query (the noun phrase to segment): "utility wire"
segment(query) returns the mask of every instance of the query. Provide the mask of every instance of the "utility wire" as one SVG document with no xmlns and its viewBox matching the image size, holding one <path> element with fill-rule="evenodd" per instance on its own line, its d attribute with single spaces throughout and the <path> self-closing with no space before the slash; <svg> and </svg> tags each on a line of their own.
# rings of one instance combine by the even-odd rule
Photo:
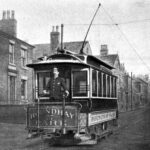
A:
<svg viewBox="0 0 150 150">
<path fill-rule="evenodd" d="M 150 72 L 150 67 L 146 64 L 142 58 L 138 53 L 131 43 L 130 42 L 126 36 L 120 28 L 118 24 L 115 24 L 118 29 L 121 33 L 126 41 L 129 45 L 134 51 L 138 57 L 147 68 Z M 101 6 L 105 12 L 111 20 L 113 22 L 114 22 L 113 18 L 109 15 L 109 13 L 105 10 L 103 6 L 101 4 Z"/>
<path fill-rule="evenodd" d="M 98 26 L 113 26 L 117 24 L 120 25 L 128 24 L 141 23 L 146 22 L 150 22 L 150 19 L 144 19 L 140 20 L 135 20 L 123 22 L 113 23 L 96 23 L 91 25 Z M 89 26 L 89 24 L 65 24 L 63 25 L 70 26 Z M 104 9 L 104 8 L 103 7 L 103 9 Z"/>
</svg>

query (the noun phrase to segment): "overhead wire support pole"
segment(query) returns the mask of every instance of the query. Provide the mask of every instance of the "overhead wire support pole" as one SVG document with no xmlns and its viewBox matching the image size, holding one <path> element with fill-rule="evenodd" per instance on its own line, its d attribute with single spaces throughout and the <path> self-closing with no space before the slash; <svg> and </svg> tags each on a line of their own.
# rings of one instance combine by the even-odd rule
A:
<svg viewBox="0 0 150 150">
<path fill-rule="evenodd" d="M 101 5 L 100 2 L 98 6 L 98 7 L 92 19 L 88 29 L 85 37 L 81 48 L 80 53 L 83 54 L 83 50 L 85 43 L 86 39 L 90 29 L 94 19 Z"/>
</svg>

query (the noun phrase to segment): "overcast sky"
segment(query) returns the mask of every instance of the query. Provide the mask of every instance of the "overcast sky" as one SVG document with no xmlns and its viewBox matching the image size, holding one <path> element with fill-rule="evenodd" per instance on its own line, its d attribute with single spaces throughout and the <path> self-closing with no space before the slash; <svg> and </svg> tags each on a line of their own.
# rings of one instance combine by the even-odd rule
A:
<svg viewBox="0 0 150 150">
<path fill-rule="evenodd" d="M 100 2 L 102 4 L 94 20 L 93 25 L 88 35 L 87 39 L 90 43 L 92 49 L 93 55 L 98 55 L 100 51 L 100 44 L 108 44 L 109 54 L 114 54 L 118 53 L 120 57 L 120 61 L 125 64 L 125 67 L 128 72 L 133 72 L 133 74 L 150 74 L 150 0 L 0 0 L 0 14 L 2 19 L 2 10 L 15 10 L 15 17 L 17 20 L 17 35 L 19 39 L 24 40 L 31 44 L 49 43 L 50 39 L 50 33 L 52 30 L 52 26 L 64 24 L 64 41 L 83 41 L 87 30 L 92 18 Z M 117 26 L 113 24 L 119 24 Z"/>
</svg>

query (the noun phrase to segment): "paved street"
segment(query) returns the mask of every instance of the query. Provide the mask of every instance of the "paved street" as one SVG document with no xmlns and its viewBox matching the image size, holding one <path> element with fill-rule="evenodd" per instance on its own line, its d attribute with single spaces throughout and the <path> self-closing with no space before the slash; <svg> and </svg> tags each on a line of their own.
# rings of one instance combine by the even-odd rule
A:
<svg viewBox="0 0 150 150">
<path fill-rule="evenodd" d="M 88 150 L 86 149 L 94 150 L 98 149 L 105 150 L 150 150 L 150 106 L 148 107 L 139 109 L 139 110 L 127 112 L 128 113 L 121 113 L 120 115 L 119 124 L 119 128 L 114 134 L 110 136 L 106 139 L 102 139 L 97 145 L 91 146 L 81 146 L 61 147 L 50 147 L 48 148 L 43 145 L 40 139 L 40 138 L 30 140 L 26 140 L 27 133 L 26 133 L 24 125 L 19 125 L 0 123 L 0 150 L 40 150 L 44 149 L 63 150 L 69 149 L 67 150 L 79 150 L 77 149 L 84 150 Z"/>
</svg>

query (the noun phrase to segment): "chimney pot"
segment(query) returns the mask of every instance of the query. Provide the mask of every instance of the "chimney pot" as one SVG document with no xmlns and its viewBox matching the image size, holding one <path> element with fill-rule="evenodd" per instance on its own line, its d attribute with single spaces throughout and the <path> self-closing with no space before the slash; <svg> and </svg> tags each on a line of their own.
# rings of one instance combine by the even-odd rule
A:
<svg viewBox="0 0 150 150">
<path fill-rule="evenodd" d="M 11 19 L 14 19 L 15 17 L 15 11 L 13 9 L 11 12 Z"/>
<path fill-rule="evenodd" d="M 55 27 L 53 25 L 52 28 L 52 32 L 54 32 Z"/>
<path fill-rule="evenodd" d="M 3 18 L 1 19 L 6 19 L 6 11 L 3 11 Z"/>
<path fill-rule="evenodd" d="M 10 12 L 11 11 L 7 10 L 7 19 L 10 19 Z"/>
<path fill-rule="evenodd" d="M 57 24 L 56 28 L 56 32 L 58 32 L 58 30 L 59 26 Z"/>
</svg>

